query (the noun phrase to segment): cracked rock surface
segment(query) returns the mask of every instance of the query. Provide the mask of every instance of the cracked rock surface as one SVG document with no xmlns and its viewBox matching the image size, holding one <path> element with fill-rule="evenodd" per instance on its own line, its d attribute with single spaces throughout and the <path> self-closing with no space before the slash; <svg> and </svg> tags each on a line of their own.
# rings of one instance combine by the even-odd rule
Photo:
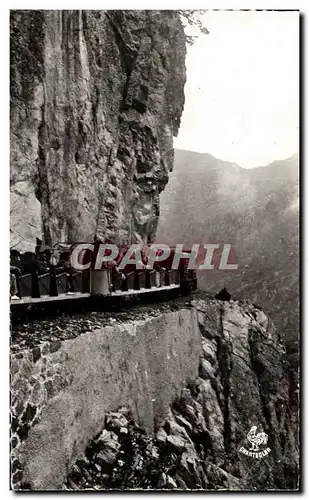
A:
<svg viewBox="0 0 309 500">
<path fill-rule="evenodd" d="M 116 11 L 20 10 L 11 13 L 11 245 L 22 251 L 34 251 L 37 236 L 50 245 L 59 241 L 93 241 L 94 236 L 120 243 L 153 241 L 159 216 L 159 194 L 164 188 L 173 165 L 173 136 L 177 135 L 184 103 L 185 65 L 185 36 L 177 11 Z"/>
<path fill-rule="evenodd" d="M 64 490 L 92 489 L 97 490 L 105 489 L 204 490 L 266 490 L 289 489 L 294 490 L 298 488 L 298 442 L 296 416 L 291 412 L 289 389 L 285 371 L 285 352 L 272 323 L 263 312 L 247 301 L 222 302 L 197 298 L 195 302 L 202 336 L 203 354 L 201 358 L 199 377 L 182 390 L 170 408 L 168 418 L 153 434 L 147 435 L 133 420 L 127 407 L 105 416 L 105 424 L 103 430 L 88 446 L 84 455 L 73 465 L 63 486 Z M 251 448 L 246 435 L 254 424 L 268 435 L 269 454 L 261 458 L 249 457 L 240 452 L 240 447 Z"/>
</svg>

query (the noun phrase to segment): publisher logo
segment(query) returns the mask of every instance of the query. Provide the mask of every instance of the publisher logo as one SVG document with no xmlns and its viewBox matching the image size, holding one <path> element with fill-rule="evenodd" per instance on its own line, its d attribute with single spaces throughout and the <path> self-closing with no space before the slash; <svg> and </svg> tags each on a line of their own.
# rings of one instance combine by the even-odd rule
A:
<svg viewBox="0 0 309 500">
<path fill-rule="evenodd" d="M 268 439 L 268 435 L 264 432 L 257 432 L 257 426 L 252 426 L 250 430 L 247 435 L 247 439 L 250 444 L 250 446 L 248 449 L 242 446 L 239 451 L 245 455 L 256 458 L 261 458 L 266 456 L 270 453 L 271 449 L 267 445 Z"/>
</svg>

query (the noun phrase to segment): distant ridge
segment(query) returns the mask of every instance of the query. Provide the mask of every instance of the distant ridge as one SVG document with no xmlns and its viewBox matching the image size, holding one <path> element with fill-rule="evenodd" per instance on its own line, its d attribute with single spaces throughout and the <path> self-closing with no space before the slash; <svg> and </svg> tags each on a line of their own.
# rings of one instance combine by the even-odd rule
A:
<svg viewBox="0 0 309 500">
<path fill-rule="evenodd" d="M 298 337 L 299 237 L 299 166 L 298 153 L 284 160 L 275 161 L 267 166 L 245 169 L 234 163 L 220 160 L 208 154 L 182 150 L 175 150 L 174 170 L 170 175 L 169 183 L 161 195 L 161 211 L 156 241 L 173 244 L 178 243 L 186 244 L 211 242 L 230 243 L 235 251 L 239 268 L 237 272 L 226 274 L 216 270 L 200 276 L 198 285 L 203 289 L 217 292 L 225 285 L 235 298 L 245 297 L 257 302 L 269 313 L 288 343 L 295 346 Z"/>
</svg>

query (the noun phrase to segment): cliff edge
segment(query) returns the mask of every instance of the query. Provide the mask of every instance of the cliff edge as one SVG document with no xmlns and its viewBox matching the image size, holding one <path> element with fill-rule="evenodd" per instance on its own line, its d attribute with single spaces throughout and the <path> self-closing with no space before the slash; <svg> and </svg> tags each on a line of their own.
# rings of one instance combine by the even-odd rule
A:
<svg viewBox="0 0 309 500">
<path fill-rule="evenodd" d="M 151 312 L 136 309 L 110 317 L 109 324 L 100 326 L 100 316 L 96 314 L 85 321 L 85 333 L 70 338 L 69 333 L 76 328 L 72 318 L 55 326 L 65 340 L 44 341 L 29 350 L 19 346 L 19 350 L 12 353 L 11 369 L 12 417 L 12 488 L 41 490 L 64 489 L 206 489 L 251 490 L 298 489 L 298 431 L 297 414 L 292 410 L 286 368 L 286 355 L 273 324 L 260 308 L 246 301 L 221 302 L 210 298 L 198 298 L 185 305 L 181 303 L 161 306 Z M 266 437 L 266 443 L 256 441 L 258 450 L 248 438 L 249 432 Z M 251 456 L 252 450 L 261 456 Z"/>
</svg>

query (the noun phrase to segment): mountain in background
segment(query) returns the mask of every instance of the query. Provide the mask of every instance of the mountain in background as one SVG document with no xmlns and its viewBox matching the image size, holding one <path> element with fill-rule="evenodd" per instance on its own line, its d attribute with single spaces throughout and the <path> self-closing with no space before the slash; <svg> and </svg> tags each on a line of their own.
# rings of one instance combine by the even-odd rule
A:
<svg viewBox="0 0 309 500">
<path fill-rule="evenodd" d="M 296 356 L 298 343 L 299 273 L 299 169 L 298 154 L 285 160 L 275 161 L 267 166 L 250 169 L 244 169 L 235 164 L 217 159 L 210 155 L 176 149 L 174 167 L 165 191 L 161 195 L 161 212 L 156 242 L 170 244 L 183 243 L 188 246 L 197 243 L 230 243 L 236 255 L 238 271 L 207 271 L 199 274 L 199 288 L 216 293 L 225 285 L 234 299 L 247 298 L 255 302 L 268 312 L 285 340 L 291 357 Z"/>
</svg>

